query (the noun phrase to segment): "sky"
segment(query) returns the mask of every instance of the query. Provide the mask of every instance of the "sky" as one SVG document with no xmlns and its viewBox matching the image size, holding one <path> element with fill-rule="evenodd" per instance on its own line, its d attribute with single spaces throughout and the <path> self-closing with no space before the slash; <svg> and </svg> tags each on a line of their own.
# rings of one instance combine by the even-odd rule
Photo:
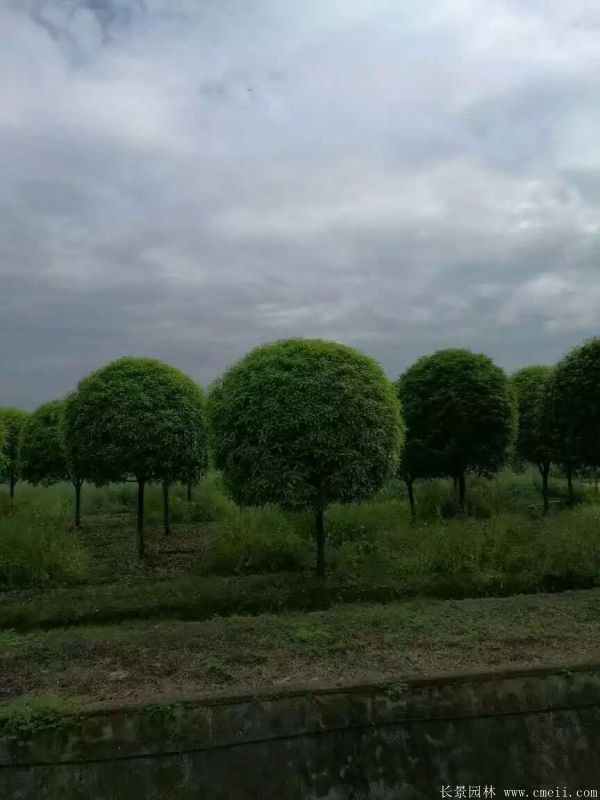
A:
<svg viewBox="0 0 600 800">
<path fill-rule="evenodd" d="M 532 363 L 553 363 L 569 348 L 600 330 L 600 5 L 591 0 L 305 0 L 0 0 L 0 404 L 30 408 L 70 391 L 84 374 L 122 355 L 156 357 L 180 367 L 205 386 L 256 344 L 290 336 L 315 336 L 345 342 L 377 358 L 393 379 L 422 354 L 446 347 L 464 347 L 491 355 L 507 371 Z"/>
</svg>

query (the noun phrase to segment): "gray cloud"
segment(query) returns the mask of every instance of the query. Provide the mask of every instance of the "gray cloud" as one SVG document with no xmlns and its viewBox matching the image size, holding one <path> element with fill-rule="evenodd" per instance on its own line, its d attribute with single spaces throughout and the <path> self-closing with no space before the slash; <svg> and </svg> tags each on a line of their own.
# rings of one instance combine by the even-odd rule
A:
<svg viewBox="0 0 600 800">
<path fill-rule="evenodd" d="M 204 384 L 256 343 L 288 335 L 318 335 L 346 341 L 378 357 L 393 376 L 424 352 L 453 344 L 487 351 L 506 368 L 553 360 L 574 343 L 596 332 L 600 303 L 600 149 L 599 14 L 586 2 L 433 0 L 430 4 L 384 0 L 309 0 L 300 7 L 274 2 L 168 0 L 0 0 L 0 335 L 2 340 L 0 402 L 31 406 L 71 389 L 82 374 L 121 354 L 152 355 L 179 365 Z"/>
</svg>

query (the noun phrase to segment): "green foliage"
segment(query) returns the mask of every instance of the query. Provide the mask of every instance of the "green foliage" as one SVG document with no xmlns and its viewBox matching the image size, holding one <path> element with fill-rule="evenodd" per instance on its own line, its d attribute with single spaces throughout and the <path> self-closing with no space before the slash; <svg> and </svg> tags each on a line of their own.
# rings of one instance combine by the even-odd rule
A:
<svg viewBox="0 0 600 800">
<path fill-rule="evenodd" d="M 469 471 L 493 474 L 503 465 L 514 435 L 515 425 L 513 400 L 506 376 L 487 356 L 456 349 L 449 349 L 422 357 L 403 374 L 396 385 L 402 406 L 407 430 L 405 452 L 402 463 L 402 471 L 414 477 L 460 476 Z"/>
<path fill-rule="evenodd" d="M 192 503 L 185 502 L 189 521 L 197 523 L 214 522 L 227 518 L 236 512 L 237 508 L 231 499 L 225 494 L 222 478 L 218 473 L 209 472 L 194 490 Z"/>
<path fill-rule="evenodd" d="M 456 493 L 451 481 L 438 479 L 430 479 L 418 482 L 415 489 L 418 501 L 418 516 L 420 520 L 432 522 L 453 517 L 457 514 Z"/>
<path fill-rule="evenodd" d="M 298 534 L 290 517 L 274 506 L 266 506 L 262 508 L 242 508 L 221 521 L 207 542 L 202 561 L 202 570 L 207 573 L 220 574 L 235 574 L 284 571 L 292 571 L 305 568 L 309 559 L 309 548 L 307 540 Z"/>
<path fill-rule="evenodd" d="M 136 502 L 136 488 L 134 483 L 113 483 L 105 486 L 94 486 L 90 485 L 87 489 L 83 498 L 83 514 L 88 515 L 134 513 Z"/>
<path fill-rule="evenodd" d="M 332 633 L 324 627 L 312 624 L 297 624 L 290 629 L 289 634 L 291 648 L 292 652 L 299 651 L 309 654 L 317 655 L 322 653 L 332 644 Z"/>
<path fill-rule="evenodd" d="M 67 516 L 69 509 L 68 504 L 59 497 L 53 506 L 20 506 L 13 514 L 0 518 L 0 587 L 14 587 L 43 584 L 50 582 L 70 582 L 84 579 L 88 568 L 88 556 L 68 529 Z"/>
<path fill-rule="evenodd" d="M 261 505 L 272 502 L 294 509 L 320 509 L 333 502 L 347 502 L 371 496 L 382 486 L 392 469 L 400 447 L 402 432 L 399 408 L 392 389 L 380 367 L 372 360 L 348 347 L 319 340 L 289 339 L 257 348 L 228 370 L 214 386 L 209 397 L 209 413 L 217 467 L 222 469 L 227 487 L 239 503 L 250 505 Z"/>
<path fill-rule="evenodd" d="M 356 542 L 371 543 L 375 547 L 379 536 L 387 531 L 410 527 L 410 519 L 406 503 L 398 498 L 381 497 L 376 499 L 369 503 L 341 505 L 335 504 L 328 509 L 326 517 L 329 543 L 334 547 L 339 548 L 348 542 Z"/>
<path fill-rule="evenodd" d="M 207 466 L 207 434 L 202 391 L 192 380 L 175 368 L 151 359 L 122 358 L 82 379 L 75 393 L 67 398 L 65 410 L 65 437 L 69 459 L 82 477 L 98 484 L 133 477 L 140 482 L 161 481 L 195 481 Z"/>
<path fill-rule="evenodd" d="M 19 457 L 23 479 L 34 485 L 49 485 L 70 479 L 63 437 L 63 419 L 64 401 L 60 399 L 42 405 L 29 416 L 22 427 L 20 439 Z"/>
<path fill-rule="evenodd" d="M 187 501 L 187 489 L 182 485 L 175 485 L 171 491 L 170 506 L 170 515 L 172 523 L 193 525 L 214 522 L 227 518 L 237 513 L 238 509 L 231 499 L 225 494 L 220 475 L 213 472 L 206 475 L 194 489 L 192 502 Z M 162 492 L 158 486 L 151 486 L 146 497 L 146 517 L 149 522 L 161 522 L 163 518 L 163 503 Z"/>
<path fill-rule="evenodd" d="M 19 462 L 19 439 L 21 430 L 30 413 L 16 408 L 0 408 L 0 427 L 3 432 L 0 436 L 3 454 L 0 466 L 0 480 L 13 486 L 20 477 Z"/>
<path fill-rule="evenodd" d="M 399 527 L 380 533 L 370 547 L 357 541 L 344 544 L 340 550 L 336 564 L 337 572 L 349 575 L 377 575 L 378 579 L 413 581 L 419 578 L 432 580 L 431 589 L 442 592 L 452 590 L 458 596 L 464 591 L 476 594 L 489 578 L 497 576 L 502 579 L 494 584 L 497 588 L 514 576 L 523 576 L 523 589 L 565 588 L 591 584 L 600 579 L 600 509 L 594 506 L 584 506 L 544 519 L 511 513 L 496 514 L 488 519 L 457 518 L 421 525 L 417 530 Z M 421 591 L 429 591 L 423 583 Z"/>
<path fill-rule="evenodd" d="M 536 465 L 549 464 L 553 459 L 555 451 L 555 428 L 552 386 L 553 368 L 541 365 L 523 368 L 512 375 L 510 380 L 516 394 L 518 407 L 518 431 L 516 443 L 516 454 L 518 458 Z"/>
<path fill-rule="evenodd" d="M 20 746 L 25 746 L 35 737 L 41 733 L 58 730 L 70 724 L 72 715 L 72 705 L 64 699 L 52 695 L 27 696 L 4 706 L 0 710 L 0 738 Z"/>
<path fill-rule="evenodd" d="M 572 350 L 556 366 L 554 380 L 554 393 L 558 451 L 560 463 L 575 466 L 600 467 L 600 337 L 597 337 Z"/>
</svg>

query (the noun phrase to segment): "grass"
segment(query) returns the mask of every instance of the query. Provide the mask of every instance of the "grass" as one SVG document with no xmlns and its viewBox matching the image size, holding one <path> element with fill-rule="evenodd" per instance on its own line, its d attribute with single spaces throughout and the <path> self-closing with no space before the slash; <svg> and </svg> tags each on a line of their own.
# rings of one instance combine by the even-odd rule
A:
<svg viewBox="0 0 600 800">
<path fill-rule="evenodd" d="M 385 603 L 417 596 L 430 596 L 460 598 L 558 591 L 568 587 L 545 582 L 537 576 L 524 573 L 513 575 L 416 576 L 401 582 L 390 580 L 374 580 L 369 576 L 360 579 L 334 575 L 324 583 L 317 581 L 311 573 L 280 574 L 227 577 L 186 576 L 154 582 L 146 580 L 116 584 L 94 585 L 58 589 L 22 591 L 7 593 L 0 603 L 0 631 L 24 631 L 90 624 L 106 624 L 138 619 L 200 620 L 216 616 L 245 615 L 296 610 L 305 611 L 324 609 L 341 602 L 370 602 Z M 594 582 L 570 580 L 568 586 L 591 587 Z"/>
<path fill-rule="evenodd" d="M 64 702 L 77 697 L 80 705 L 174 699 L 204 693 L 239 691 L 250 692 L 265 688 L 308 686 L 333 686 L 355 681 L 373 681 L 417 674 L 430 675 L 492 667 L 521 666 L 550 663 L 564 666 L 600 658 L 600 590 L 541 596 L 519 596 L 501 599 L 441 600 L 420 598 L 386 605 L 342 604 L 319 612 L 267 614 L 251 617 L 236 616 L 191 622 L 151 621 L 0 636 L 0 650 L 3 678 L 0 688 L 2 703 L 9 704 L 22 697 L 53 696 Z"/>
<path fill-rule="evenodd" d="M 243 605 L 237 588 L 226 602 L 221 584 L 205 584 L 216 588 L 212 606 L 200 588 L 200 576 L 237 576 L 290 573 L 283 591 L 284 607 L 305 608 L 305 593 L 298 590 L 313 562 L 312 520 L 308 514 L 288 514 L 275 507 L 240 509 L 225 496 L 218 475 L 210 474 L 194 491 L 193 503 L 187 503 L 184 486 L 172 488 L 173 536 L 162 536 L 160 487 L 149 487 L 147 507 L 147 557 L 140 563 L 135 551 L 135 487 L 131 484 L 101 488 L 84 487 L 84 526 L 78 533 L 69 529 L 73 490 L 68 485 L 39 489 L 18 485 L 14 511 L 0 494 L 0 579 L 0 587 L 59 587 L 76 583 L 112 587 L 81 603 L 82 619 L 122 619 L 129 609 L 132 617 L 146 617 L 151 613 L 204 616 L 212 607 L 236 612 Z M 587 503 L 564 511 L 559 503 L 548 518 L 540 518 L 536 473 L 503 473 L 494 481 L 470 480 L 472 515 L 464 519 L 451 515 L 452 486 L 444 481 L 422 482 L 417 489 L 421 516 L 415 525 L 411 520 L 400 484 L 393 485 L 369 503 L 333 506 L 326 511 L 327 555 L 333 584 L 344 588 L 344 597 L 379 598 L 382 585 L 391 597 L 418 591 L 453 596 L 503 594 L 508 590 L 533 591 L 593 585 L 600 574 L 600 504 Z M 273 599 L 267 582 L 260 601 L 251 596 L 248 606 L 260 610 L 272 609 Z M 53 619 L 61 618 L 66 604 L 61 602 Z M 45 606 L 56 607 L 48 596 Z M 49 620 L 41 611 L 32 615 Z M 327 606 L 321 591 L 318 602 Z M 184 608 L 188 591 L 190 608 Z"/>
<path fill-rule="evenodd" d="M 183 486 L 172 489 L 173 536 L 163 536 L 160 487 L 150 487 L 147 498 L 147 558 L 141 563 L 135 555 L 134 485 L 84 489 L 84 523 L 81 531 L 72 531 L 73 491 L 68 485 L 39 489 L 18 485 L 15 506 L 0 492 L 0 697 L 14 737 L 25 736 L 39 725 L 53 726 L 62 708 L 112 701 L 131 702 L 177 698 L 196 693 L 378 680 L 404 674 L 445 672 L 478 667 L 576 661 L 600 657 L 600 589 L 549 595 L 540 593 L 591 586 L 600 582 L 600 510 L 594 490 L 579 488 L 581 504 L 566 510 L 562 483 L 553 483 L 553 513 L 542 519 L 535 473 L 504 473 L 493 481 L 470 480 L 470 517 L 456 517 L 451 484 L 439 480 L 418 485 L 419 520 L 411 522 L 402 485 L 392 484 L 369 504 L 333 506 L 326 512 L 329 576 L 324 585 L 312 578 L 313 543 L 310 515 L 288 514 L 276 508 L 240 509 L 226 497 L 218 476 L 212 474 L 196 488 L 190 504 Z"/>
<path fill-rule="evenodd" d="M 43 508 L 36 506 L 22 507 L 0 518 L 0 588 L 35 584 L 40 585 L 59 582 L 70 583 L 79 581 L 86 575 L 89 563 L 87 553 L 68 527 L 66 506 L 58 499 L 57 503 Z"/>
</svg>

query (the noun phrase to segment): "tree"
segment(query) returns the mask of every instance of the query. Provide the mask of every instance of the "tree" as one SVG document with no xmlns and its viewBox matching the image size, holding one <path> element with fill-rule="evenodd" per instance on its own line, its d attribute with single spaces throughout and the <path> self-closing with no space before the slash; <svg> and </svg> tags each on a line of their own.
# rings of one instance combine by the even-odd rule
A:
<svg viewBox="0 0 600 800">
<path fill-rule="evenodd" d="M 515 411 L 512 396 L 505 373 L 486 356 L 459 349 L 448 349 L 420 358 L 401 376 L 396 385 L 401 400 L 406 428 L 406 457 L 403 462 L 405 472 L 412 480 L 416 477 L 452 477 L 457 484 L 459 510 L 464 513 L 466 506 L 466 472 L 471 471 L 487 474 L 497 471 L 503 463 L 515 431 Z"/>
<path fill-rule="evenodd" d="M 65 438 L 68 458 L 82 477 L 97 484 L 133 479 L 138 483 L 137 518 L 138 552 L 141 559 L 144 555 L 144 493 L 147 483 L 157 482 L 167 487 L 174 481 L 187 481 L 190 476 L 199 476 L 207 464 L 207 433 L 204 396 L 201 389 L 188 377 L 175 368 L 156 360 L 141 358 L 122 358 L 107 365 L 83 379 L 74 393 L 67 399 L 65 409 Z M 165 513 L 168 528 L 168 504 Z"/>
<path fill-rule="evenodd" d="M 23 425 L 19 442 L 19 458 L 22 478 L 35 486 L 47 486 L 64 481 L 71 481 L 75 490 L 75 528 L 81 527 L 81 489 L 84 481 L 68 466 L 64 437 L 64 398 L 43 404 L 32 413 Z"/>
<path fill-rule="evenodd" d="M 399 467 L 398 474 L 407 486 L 407 495 L 412 519 L 416 520 L 416 502 L 414 488 L 414 483 L 416 479 L 428 477 L 428 471 L 423 460 L 424 453 L 420 442 L 413 438 L 407 426 L 404 445 L 399 463 Z M 397 384 L 399 399 L 403 407 L 401 388 Z"/>
<path fill-rule="evenodd" d="M 395 466 L 402 438 L 402 427 L 399 404 L 393 390 L 377 362 L 348 347 L 320 340 L 288 339 L 258 347 L 229 369 L 213 387 L 209 396 L 209 416 L 216 467 L 222 470 L 226 485 L 238 503 L 249 505 L 278 504 L 287 509 L 311 509 L 315 516 L 316 560 L 317 575 L 323 578 L 325 567 L 324 511 L 330 503 L 354 501 L 372 496 L 383 484 Z"/>
<path fill-rule="evenodd" d="M 558 363 L 555 369 L 553 385 L 556 435 L 557 459 L 565 468 L 569 485 L 569 496 L 573 500 L 572 481 L 573 472 L 576 468 L 585 467 L 597 468 L 600 464 L 600 336 L 589 340 L 580 346 L 573 349 Z"/>
<path fill-rule="evenodd" d="M 21 431 L 19 447 L 19 456 L 22 478 L 32 484 L 45 486 L 64 481 L 71 481 L 75 491 L 75 526 L 79 529 L 81 522 L 81 492 L 83 481 L 70 467 L 68 463 L 64 439 L 64 399 L 58 399 L 42 405 L 29 416 Z"/>
<path fill-rule="evenodd" d="M 521 459 L 536 465 L 542 478 L 543 505 L 544 513 L 549 509 L 548 482 L 550 467 L 556 453 L 553 389 L 553 367 L 539 365 L 523 368 L 512 375 L 510 380 L 516 394 L 518 413 L 518 431 L 516 441 L 516 454 Z"/>
<path fill-rule="evenodd" d="M 1 480 L 9 485 L 9 489 L 11 501 L 14 499 L 15 487 L 20 476 L 18 455 L 19 439 L 21 429 L 29 414 L 23 410 L 15 408 L 2 408 L 0 411 L 0 416 L 5 434 L 4 438 L 3 451 L 4 458 L 1 476 Z"/>
</svg>

